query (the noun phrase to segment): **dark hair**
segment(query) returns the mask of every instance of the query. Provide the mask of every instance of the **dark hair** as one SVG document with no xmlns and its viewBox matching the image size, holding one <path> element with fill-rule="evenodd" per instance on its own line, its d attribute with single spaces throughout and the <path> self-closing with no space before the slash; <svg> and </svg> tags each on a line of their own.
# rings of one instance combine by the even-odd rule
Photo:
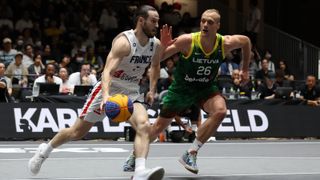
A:
<svg viewBox="0 0 320 180">
<path fill-rule="evenodd" d="M 158 11 L 155 8 L 149 5 L 144 5 L 140 6 L 136 12 L 134 19 L 134 24 L 136 27 L 139 17 L 144 17 L 142 18 L 147 19 L 149 15 L 148 12 L 151 11 Z"/>
</svg>

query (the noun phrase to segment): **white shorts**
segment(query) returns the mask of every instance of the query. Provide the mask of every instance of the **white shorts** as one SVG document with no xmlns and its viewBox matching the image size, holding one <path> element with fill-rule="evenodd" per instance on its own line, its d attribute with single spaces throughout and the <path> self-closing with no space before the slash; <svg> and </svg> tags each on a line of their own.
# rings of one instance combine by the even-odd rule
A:
<svg viewBox="0 0 320 180">
<path fill-rule="evenodd" d="M 106 117 L 105 113 L 100 111 L 100 106 L 102 99 L 102 88 L 101 81 L 99 81 L 93 88 L 89 95 L 88 96 L 86 101 L 80 113 L 80 118 L 92 123 L 95 123 L 101 121 Z M 143 94 L 137 94 L 136 91 L 129 94 L 127 90 L 121 90 L 119 89 L 115 90 L 111 90 L 115 88 L 110 88 L 110 95 L 112 95 L 118 93 L 123 93 L 129 96 L 130 99 L 134 102 L 143 102 Z"/>
</svg>

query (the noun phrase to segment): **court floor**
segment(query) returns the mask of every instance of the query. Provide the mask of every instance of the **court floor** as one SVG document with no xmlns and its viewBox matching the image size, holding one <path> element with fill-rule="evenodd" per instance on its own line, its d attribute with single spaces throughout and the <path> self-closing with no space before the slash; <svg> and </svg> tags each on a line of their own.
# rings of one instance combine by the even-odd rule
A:
<svg viewBox="0 0 320 180">
<path fill-rule="evenodd" d="M 191 145 L 187 143 L 153 143 L 146 163 L 147 167 L 163 166 L 165 170 L 165 180 L 178 179 L 191 180 L 195 179 L 216 180 L 251 180 L 255 179 L 264 180 L 285 179 L 294 180 L 316 180 L 320 179 L 320 141 L 316 140 L 277 140 L 273 141 L 267 140 L 218 140 L 218 141 L 207 143 L 199 152 L 198 157 L 199 175 L 194 175 L 183 168 L 176 159 Z M 45 162 L 40 172 L 37 176 L 31 176 L 27 170 L 27 165 L 29 158 L 31 158 L 37 147 L 43 141 L 0 141 L 0 179 L 6 180 L 13 179 L 17 180 L 38 179 L 63 180 L 71 180 L 130 179 L 132 172 L 122 172 L 122 166 L 124 161 L 132 148 L 132 143 L 100 140 L 91 140 L 89 141 L 77 141 L 66 144 L 55 150 Z"/>
</svg>

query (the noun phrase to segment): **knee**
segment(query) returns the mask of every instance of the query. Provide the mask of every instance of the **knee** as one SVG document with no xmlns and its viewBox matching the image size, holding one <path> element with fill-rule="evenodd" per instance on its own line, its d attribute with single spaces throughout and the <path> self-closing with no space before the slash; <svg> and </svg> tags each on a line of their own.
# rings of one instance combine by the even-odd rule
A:
<svg viewBox="0 0 320 180">
<path fill-rule="evenodd" d="M 213 117 L 215 117 L 219 120 L 222 121 L 225 117 L 227 113 L 227 109 L 225 108 L 220 108 L 218 109 L 213 113 Z"/>
<path fill-rule="evenodd" d="M 142 135 L 146 135 L 147 137 L 150 126 L 149 122 L 146 120 L 145 121 L 141 121 L 137 123 L 136 128 L 136 133 Z"/>
<path fill-rule="evenodd" d="M 71 141 L 72 140 L 78 140 L 84 137 L 86 133 L 84 133 L 79 130 L 75 129 L 71 129 L 71 132 L 69 133 Z"/>
</svg>

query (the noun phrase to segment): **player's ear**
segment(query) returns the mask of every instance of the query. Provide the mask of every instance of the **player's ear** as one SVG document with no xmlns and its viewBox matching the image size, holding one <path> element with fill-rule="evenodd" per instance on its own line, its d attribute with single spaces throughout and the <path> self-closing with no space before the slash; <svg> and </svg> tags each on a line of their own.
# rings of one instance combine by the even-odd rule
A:
<svg viewBox="0 0 320 180">
<path fill-rule="evenodd" d="M 144 22 L 144 18 L 140 16 L 138 20 L 141 24 L 142 23 Z"/>
</svg>

